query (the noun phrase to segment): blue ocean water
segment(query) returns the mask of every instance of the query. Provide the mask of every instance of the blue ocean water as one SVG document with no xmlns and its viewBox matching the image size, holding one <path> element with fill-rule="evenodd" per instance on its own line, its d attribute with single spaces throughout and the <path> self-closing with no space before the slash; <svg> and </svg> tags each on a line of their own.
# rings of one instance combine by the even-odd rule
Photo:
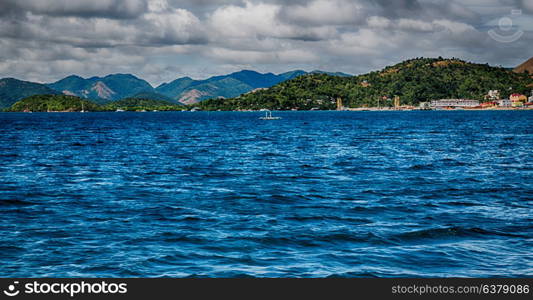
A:
<svg viewBox="0 0 533 300">
<path fill-rule="evenodd" d="M 230 277 L 252 276 L 261 277 L 452 277 L 533 276 L 533 111 L 481 112 L 454 111 L 450 112 L 276 112 L 283 120 L 261 122 L 262 113 L 215 112 L 99 113 L 66 113 L 0 114 L 0 277 L 185 277 L 189 276 Z"/>
</svg>

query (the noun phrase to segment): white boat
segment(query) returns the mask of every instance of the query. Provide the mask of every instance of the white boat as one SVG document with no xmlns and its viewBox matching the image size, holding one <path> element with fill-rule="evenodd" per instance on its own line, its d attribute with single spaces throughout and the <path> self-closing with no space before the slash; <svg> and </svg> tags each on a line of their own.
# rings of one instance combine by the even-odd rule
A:
<svg viewBox="0 0 533 300">
<path fill-rule="evenodd" d="M 125 112 L 125 110 L 121 109 L 117 109 L 116 112 Z"/>
<path fill-rule="evenodd" d="M 262 117 L 259 119 L 264 120 L 279 120 L 283 118 L 279 117 L 274 117 L 272 116 L 272 112 L 270 111 L 266 111 L 265 116 L 266 117 Z"/>
</svg>

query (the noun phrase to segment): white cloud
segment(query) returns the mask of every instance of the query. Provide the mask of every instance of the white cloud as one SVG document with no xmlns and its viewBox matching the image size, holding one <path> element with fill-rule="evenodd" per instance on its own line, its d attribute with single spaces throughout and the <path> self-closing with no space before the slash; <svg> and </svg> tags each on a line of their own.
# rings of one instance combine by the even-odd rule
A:
<svg viewBox="0 0 533 300">
<path fill-rule="evenodd" d="M 433 22 L 428 22 L 420 20 L 403 18 L 397 19 L 390 19 L 383 17 L 377 16 L 373 16 L 367 20 L 367 23 L 370 28 L 379 29 L 397 30 L 404 31 L 409 31 L 430 32 L 435 31 L 441 29 L 439 25 Z"/>
<path fill-rule="evenodd" d="M 190 12 L 184 9 L 174 9 L 168 8 L 168 6 L 161 5 L 157 6 L 157 10 L 144 15 L 143 19 L 147 22 L 143 29 L 144 32 L 138 34 L 149 41 L 165 44 L 180 44 L 197 43 L 201 42 L 206 38 L 205 34 L 201 28 L 202 26 L 200 20 Z M 159 4 L 163 3 L 162 1 L 158 1 Z"/>
<path fill-rule="evenodd" d="M 532 32 L 528 31 L 514 44 L 501 45 L 490 39 L 487 33 L 490 22 L 509 14 L 512 8 L 522 9 L 525 20 L 533 10 L 531 0 L 452 0 L 445 2 L 434 0 L 405 0 L 392 2 L 383 0 L 219 0 L 95 0 L 91 1 L 71 0 L 0 0 L 0 76 L 43 81 L 51 81 L 72 73 L 87 76 L 121 72 L 134 74 L 156 83 L 187 75 L 199 77 L 245 68 L 281 72 L 296 68 L 303 68 L 309 70 L 326 67 L 331 71 L 355 73 L 374 70 L 407 58 L 423 56 L 453 56 L 501 65 L 512 66 L 528 58 L 529 53 L 523 50 L 533 41 Z"/>
<path fill-rule="evenodd" d="M 479 32 L 472 26 L 464 23 L 452 21 L 444 19 L 439 19 L 441 20 L 436 20 L 432 23 L 442 26 L 444 29 L 448 30 L 452 33 L 458 35 L 456 34 L 473 33 Z"/>
<path fill-rule="evenodd" d="M 222 7 L 216 10 L 210 18 L 212 28 L 224 36 L 243 38 L 251 36 L 285 36 L 291 29 L 285 25 L 277 21 L 277 15 L 280 9 L 279 5 L 265 4 L 261 3 L 257 4 L 248 1 L 244 7 L 231 5 Z"/>
</svg>

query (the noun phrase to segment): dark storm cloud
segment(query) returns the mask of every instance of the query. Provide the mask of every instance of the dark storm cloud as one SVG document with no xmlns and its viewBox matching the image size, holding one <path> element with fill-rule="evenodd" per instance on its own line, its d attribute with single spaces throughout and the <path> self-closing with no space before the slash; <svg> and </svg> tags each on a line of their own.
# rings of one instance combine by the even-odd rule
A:
<svg viewBox="0 0 533 300">
<path fill-rule="evenodd" d="M 62 16 L 91 17 L 98 17 L 124 19 L 135 18 L 146 12 L 147 8 L 147 3 L 143 0 L 92 0 L 88 1 L 76 0 L 49 0 L 45 1 L 39 0 L 2 0 L 3 4 L 0 4 L 1 9 L 12 13 L 17 12 L 30 12 L 39 15 Z"/>
<path fill-rule="evenodd" d="M 512 66 L 527 58 L 528 54 L 524 51 L 533 40 L 532 31 L 526 31 L 521 39 L 509 44 L 503 44 L 491 39 L 486 32 L 513 9 L 522 9 L 524 29 L 533 10 L 533 0 L 451 0 L 447 1 L 427 0 L 91 0 L 0 0 L 0 77 L 9 76 L 42 81 L 51 81 L 72 73 L 88 76 L 120 72 L 130 72 L 156 83 L 185 75 L 203 77 L 248 68 L 264 71 L 281 72 L 291 69 L 323 69 L 353 73 L 359 73 L 377 69 L 404 59 L 421 56 L 454 56 L 475 61 Z"/>
<path fill-rule="evenodd" d="M 422 9 L 421 4 L 416 0 L 396 0 L 392 1 L 388 0 L 373 0 L 373 2 L 380 6 L 383 11 L 385 16 L 392 17 L 402 17 L 411 16 L 419 14 Z"/>
<path fill-rule="evenodd" d="M 16 4 L 6 0 L 7 1 L 0 1 L 0 17 L 4 17 L 8 15 L 14 14 L 18 10 L 18 6 Z"/>
<path fill-rule="evenodd" d="M 227 5 L 237 5 L 242 6 L 246 2 L 243 0 L 198 0 L 194 1 L 186 0 L 169 0 L 168 3 L 173 7 L 186 9 L 194 13 L 199 16 L 202 16 L 213 11 L 222 6 Z"/>
<path fill-rule="evenodd" d="M 402 0 L 397 0 L 393 1 L 387 0 L 369 0 L 378 5 L 382 16 L 393 19 L 404 18 L 410 18 L 420 20 L 429 20 L 445 18 L 451 20 L 468 20 L 469 24 L 477 21 L 477 17 L 476 13 L 472 11 L 462 4 L 463 1 L 436 1 Z"/>
</svg>

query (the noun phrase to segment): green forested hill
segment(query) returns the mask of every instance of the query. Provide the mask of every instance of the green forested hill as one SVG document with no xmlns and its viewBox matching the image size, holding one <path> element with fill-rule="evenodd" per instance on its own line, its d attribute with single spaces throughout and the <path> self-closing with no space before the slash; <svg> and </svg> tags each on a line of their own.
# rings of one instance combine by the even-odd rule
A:
<svg viewBox="0 0 533 300">
<path fill-rule="evenodd" d="M 8 111 L 20 112 L 24 111 L 41 112 L 53 111 L 72 112 L 81 111 L 83 107 L 87 111 L 93 111 L 100 110 L 100 107 L 94 103 L 74 96 L 60 95 L 36 95 L 24 99 L 15 103 Z"/>
<path fill-rule="evenodd" d="M 168 101 L 137 98 L 130 98 L 124 99 L 110 103 L 104 106 L 99 105 L 91 101 L 74 96 L 62 95 L 36 95 L 24 99 L 15 103 L 7 111 L 18 112 L 28 111 L 37 112 L 53 112 L 57 111 L 64 112 L 80 112 L 82 108 L 86 111 L 113 111 L 120 109 L 130 111 L 153 110 L 182 110 L 185 106 L 175 104 Z"/>
<path fill-rule="evenodd" d="M 160 110 L 164 111 L 173 110 L 179 110 L 184 109 L 182 105 L 175 104 L 168 101 L 163 100 L 159 100 L 144 98 L 128 98 L 121 100 L 110 103 L 103 107 L 104 110 L 115 110 L 120 109 L 130 111 L 153 110 Z"/>
<path fill-rule="evenodd" d="M 124 98 L 125 99 L 131 98 L 136 99 L 145 99 L 156 100 L 160 100 L 172 103 L 174 103 L 174 100 L 171 98 L 164 95 L 153 92 L 142 92 L 130 97 Z"/>
<path fill-rule="evenodd" d="M 475 64 L 455 59 L 431 58 L 416 58 L 384 69 L 380 71 L 353 77 L 341 77 L 324 74 L 308 74 L 279 84 L 267 90 L 263 90 L 230 99 L 214 99 L 205 101 L 199 104 L 202 109 L 211 110 L 259 109 L 263 108 L 274 109 L 310 109 L 314 108 L 327 109 L 335 108 L 335 98 L 341 97 L 345 107 L 354 107 L 377 106 L 378 102 L 382 105 L 392 105 L 391 101 L 382 101 L 383 97 L 391 99 L 399 95 L 402 104 L 416 105 L 421 102 L 444 98 L 465 98 L 482 100 L 489 90 L 500 90 L 503 97 L 507 97 L 512 93 L 521 93 L 528 94 L 532 87 L 526 87 L 533 82 L 527 74 L 516 74 L 509 70 L 499 67 L 492 67 L 486 64 Z"/>
<path fill-rule="evenodd" d="M 9 108 L 16 102 L 30 96 L 36 95 L 47 94 L 59 94 L 59 92 L 53 90 L 42 84 L 19 80 L 12 78 L 4 78 L 0 80 L 0 109 Z"/>
</svg>

